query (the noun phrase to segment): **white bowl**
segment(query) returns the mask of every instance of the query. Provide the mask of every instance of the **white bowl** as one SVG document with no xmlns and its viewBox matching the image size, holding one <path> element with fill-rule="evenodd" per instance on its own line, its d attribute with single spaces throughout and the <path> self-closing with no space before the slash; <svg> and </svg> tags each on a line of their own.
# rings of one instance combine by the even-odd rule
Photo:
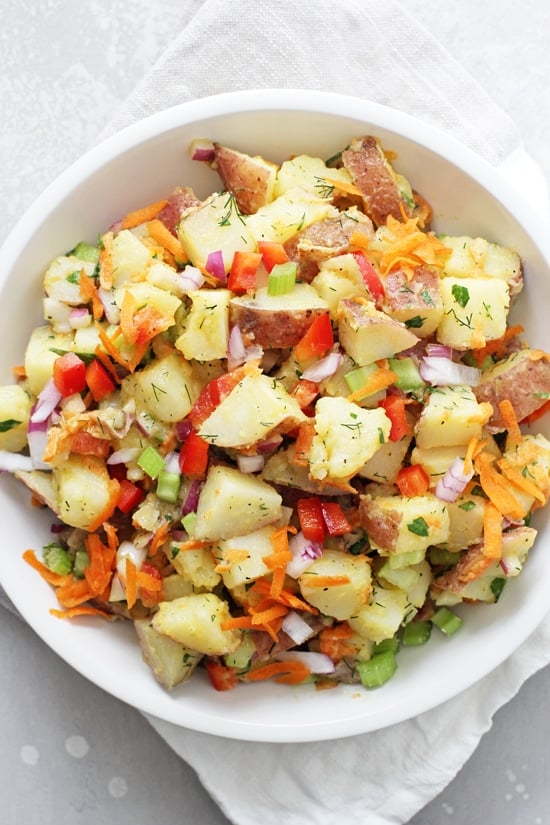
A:
<svg viewBox="0 0 550 825">
<path fill-rule="evenodd" d="M 443 133 L 399 112 L 354 98 L 309 91 L 263 90 L 228 94 L 194 101 L 157 114 L 127 129 L 92 150 L 57 179 L 22 218 L 5 243 L 0 260 L 0 328 L 2 332 L 1 384 L 12 382 L 11 366 L 21 362 L 29 332 L 41 321 L 41 276 L 49 260 L 83 240 L 93 241 L 103 229 L 133 207 L 164 197 L 176 185 L 190 185 L 202 197 L 219 187 L 216 173 L 189 159 L 188 146 L 194 137 L 209 137 L 233 147 L 278 161 L 300 151 L 328 158 L 355 137 L 369 133 L 379 136 L 384 147 L 397 153 L 396 165 L 433 206 L 435 228 L 449 233 L 478 235 L 517 249 L 523 260 L 527 281 L 513 320 L 523 321 L 530 344 L 550 350 L 550 329 L 547 308 L 550 304 L 549 248 L 541 223 L 497 171 Z M 547 612 L 550 570 L 548 514 L 536 513 L 539 536 L 521 577 L 511 582 L 497 605 L 465 607 L 463 629 L 450 639 L 434 633 L 427 647 L 400 651 L 396 676 L 375 692 L 352 686 L 317 692 L 310 686 L 291 688 L 274 684 L 244 685 L 223 694 L 212 690 L 201 673 L 169 694 L 158 685 L 143 662 L 131 624 L 80 619 L 72 623 L 58 620 L 47 612 L 56 605 L 53 592 L 20 557 L 27 547 L 40 548 L 49 536 L 50 516 L 29 506 L 29 493 L 8 477 L 0 479 L 0 520 L 4 537 L 0 551 L 0 581 L 26 620 L 52 649 L 89 680 L 136 708 L 180 726 L 236 739 L 281 742 L 310 741 L 340 737 L 378 729 L 415 716 L 455 696 L 494 669 L 526 639 Z"/>
</svg>

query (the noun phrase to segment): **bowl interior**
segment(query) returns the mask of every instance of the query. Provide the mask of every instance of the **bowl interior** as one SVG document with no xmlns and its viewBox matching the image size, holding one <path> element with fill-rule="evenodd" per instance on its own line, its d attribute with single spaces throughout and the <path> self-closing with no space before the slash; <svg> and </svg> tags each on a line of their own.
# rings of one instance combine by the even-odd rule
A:
<svg viewBox="0 0 550 825">
<path fill-rule="evenodd" d="M 370 133 L 379 137 L 385 147 L 396 152 L 395 165 L 434 207 L 434 229 L 483 237 L 519 250 L 525 267 L 526 287 L 514 312 L 514 321 L 524 323 L 529 343 L 550 350 L 550 336 L 545 309 L 550 303 L 549 257 L 536 221 L 494 170 L 450 139 L 403 115 L 368 103 L 332 95 L 260 92 L 221 96 L 176 107 L 126 130 L 90 153 L 53 184 L 22 219 L 5 244 L 0 265 L 0 327 L 4 334 L 0 382 L 12 382 L 11 366 L 21 363 L 30 330 L 41 321 L 41 279 L 49 260 L 83 240 L 94 241 L 99 232 L 129 210 L 167 195 L 176 185 L 191 186 L 201 198 L 220 187 L 216 173 L 189 159 L 188 146 L 193 137 L 208 137 L 241 150 L 277 161 L 302 152 L 327 158 L 344 147 L 354 136 Z M 28 494 L 9 477 L 0 478 L 0 509 L 5 537 L 0 550 L 0 580 L 18 609 L 47 644 L 87 678 L 128 703 L 159 718 L 200 731 L 243 739 L 273 741 L 308 741 L 339 737 L 376 729 L 410 718 L 457 694 L 493 669 L 524 640 L 546 613 L 550 560 L 544 552 L 548 529 L 546 512 L 537 513 L 538 539 L 522 575 L 507 587 L 498 605 L 470 607 L 462 631 L 451 640 L 434 633 L 427 648 L 400 651 L 398 674 L 379 691 L 367 692 L 352 686 L 317 693 L 310 687 L 292 689 L 272 684 L 241 687 L 227 693 L 215 693 L 199 674 L 169 694 L 159 687 L 143 662 L 132 627 L 125 623 L 109 624 L 83 619 L 71 623 L 59 621 L 47 612 L 56 603 L 51 589 L 20 559 L 26 547 L 40 548 L 49 536 L 50 516 L 30 507 Z"/>
</svg>

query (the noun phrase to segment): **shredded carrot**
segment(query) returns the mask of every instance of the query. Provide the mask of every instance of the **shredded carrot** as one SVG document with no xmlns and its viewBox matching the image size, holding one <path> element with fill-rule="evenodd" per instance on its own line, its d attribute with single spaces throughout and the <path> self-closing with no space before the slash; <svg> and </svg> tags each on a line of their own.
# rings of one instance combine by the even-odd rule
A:
<svg viewBox="0 0 550 825">
<path fill-rule="evenodd" d="M 157 554 L 158 550 L 167 538 L 170 528 L 170 522 L 164 521 L 154 532 L 149 548 L 149 555 L 153 557 Z"/>
<path fill-rule="evenodd" d="M 317 609 L 288 590 L 284 589 L 276 598 L 272 597 L 274 601 L 284 604 L 294 609 L 312 613 L 318 613 Z M 249 595 L 259 594 L 270 595 L 270 582 L 265 579 L 257 579 L 253 586 L 249 591 Z"/>
<path fill-rule="evenodd" d="M 150 236 L 161 246 L 170 253 L 177 262 L 183 263 L 187 257 L 181 243 L 168 229 L 159 219 L 154 219 L 147 223 L 147 229 Z"/>
<path fill-rule="evenodd" d="M 139 570 L 136 575 L 136 580 L 138 588 L 143 588 L 146 590 L 154 592 L 160 592 L 162 588 L 162 583 L 161 579 L 148 573 L 143 570 Z"/>
<path fill-rule="evenodd" d="M 512 466 L 508 460 L 503 458 L 497 462 L 504 476 L 517 487 L 533 497 L 543 505 L 545 504 L 546 498 L 544 494 L 537 484 L 530 479 L 526 477 L 518 470 Z"/>
<path fill-rule="evenodd" d="M 301 466 L 308 466 L 309 462 L 309 455 L 312 443 L 315 433 L 314 423 L 309 420 L 301 423 L 298 429 L 298 435 L 296 439 L 294 455 L 293 460 L 296 465 Z"/>
<path fill-rule="evenodd" d="M 400 266 L 405 270 L 408 276 L 412 277 L 414 268 L 423 264 L 435 266 L 441 265 L 451 254 L 451 250 L 447 247 L 432 233 L 422 231 L 418 227 L 418 218 L 411 219 L 405 216 L 403 222 L 397 220 L 390 215 L 387 220 L 384 249 L 380 256 L 379 267 L 382 275 L 386 275 L 393 269 Z"/>
<path fill-rule="evenodd" d="M 509 399 L 504 399 L 498 403 L 501 415 L 505 428 L 508 432 L 508 438 L 507 440 L 511 446 L 521 443 L 523 437 L 519 426 L 513 405 Z"/>
<path fill-rule="evenodd" d="M 486 452 L 481 452 L 474 460 L 474 466 L 476 471 L 479 476 L 480 484 L 485 493 L 501 514 L 513 518 L 523 518 L 525 515 L 525 511 L 518 500 L 509 489 L 509 483 L 493 466 L 495 457 Z"/>
<path fill-rule="evenodd" d="M 119 482 L 113 478 L 107 482 L 108 498 L 106 505 L 103 511 L 89 524 L 88 529 L 91 532 L 98 530 L 104 523 L 110 519 L 116 507 L 117 502 L 120 490 Z"/>
<path fill-rule="evenodd" d="M 370 240 L 367 235 L 363 233 L 356 230 L 351 234 L 350 239 L 350 245 L 355 246 L 362 250 L 368 250 L 370 246 Z"/>
<path fill-rule="evenodd" d="M 111 551 L 116 552 L 118 545 L 117 528 L 107 521 L 104 525 L 104 530 L 106 534 L 108 542 L 108 546 Z"/>
<path fill-rule="evenodd" d="M 15 377 L 19 380 L 24 380 L 26 377 L 26 370 L 24 365 L 17 365 L 13 367 L 12 371 Z"/>
<path fill-rule="evenodd" d="M 307 586 L 314 588 L 322 588 L 343 585 L 348 584 L 351 579 L 347 576 L 329 576 L 331 575 L 324 576 L 312 574 L 309 574 L 307 578 Z"/>
<path fill-rule="evenodd" d="M 396 381 L 398 378 L 397 374 L 388 368 L 381 368 L 371 374 L 364 385 L 359 389 L 347 396 L 347 401 L 356 402 L 374 393 L 385 389 Z"/>
<path fill-rule="evenodd" d="M 271 582 L 270 593 L 273 598 L 277 598 L 283 592 L 286 576 L 286 565 L 283 567 L 278 567 L 274 569 Z"/>
<path fill-rule="evenodd" d="M 483 347 L 471 351 L 478 365 L 482 364 L 488 356 L 495 356 L 498 360 L 505 352 L 507 343 L 512 339 L 520 335 L 524 330 L 523 326 L 519 325 L 512 325 L 506 329 L 503 335 L 499 338 L 488 341 Z"/>
<path fill-rule="evenodd" d="M 222 562 L 218 563 L 215 568 L 215 572 L 221 573 L 229 571 L 234 563 L 235 564 L 250 558 L 250 554 L 248 550 L 234 548 L 226 551 Z"/>
<path fill-rule="evenodd" d="M 23 559 L 40 574 L 45 581 L 50 584 L 57 587 L 67 583 L 68 581 L 72 581 L 72 576 L 65 576 L 57 574 L 51 570 L 37 558 L 33 550 L 27 549 L 23 554 Z"/>
<path fill-rule="evenodd" d="M 344 181 L 329 178 L 325 177 L 324 179 L 328 185 L 339 191 L 355 196 L 362 198 L 363 197 L 363 193 L 359 188 L 352 184 Z"/>
<path fill-rule="evenodd" d="M 488 502 L 484 510 L 483 531 L 483 537 L 484 541 L 483 548 L 483 552 L 486 557 L 493 560 L 500 559 L 502 552 L 502 515 L 492 503 Z"/>
<path fill-rule="evenodd" d="M 103 592 L 110 583 L 115 565 L 116 553 L 115 549 L 103 544 L 97 533 L 89 533 L 85 540 L 85 545 L 89 558 L 89 565 L 85 568 L 84 573 L 85 578 L 90 590 L 94 595 L 98 595 Z"/>
<path fill-rule="evenodd" d="M 80 273 L 79 283 L 80 287 L 80 292 L 85 303 L 92 302 L 92 313 L 95 321 L 99 321 L 103 316 L 104 312 L 104 308 L 99 296 L 98 290 L 94 280 L 82 269 Z"/>
<path fill-rule="evenodd" d="M 479 446 L 479 439 L 474 437 L 470 439 L 467 447 L 466 454 L 464 460 L 464 473 L 467 474 L 473 472 L 473 458 L 477 453 Z"/>
<path fill-rule="evenodd" d="M 113 285 L 113 273 L 112 246 L 114 238 L 113 232 L 109 231 L 102 235 L 101 240 L 101 244 L 99 256 L 99 277 L 100 287 L 105 290 L 111 290 Z"/>
<path fill-rule="evenodd" d="M 150 204 L 128 213 L 124 217 L 121 222 L 121 229 L 130 229 L 147 222 L 151 221 L 157 217 L 157 216 L 167 204 L 167 200 L 162 200 Z"/>
<path fill-rule="evenodd" d="M 252 625 L 258 625 L 267 624 L 280 617 L 284 616 L 288 613 L 288 609 L 283 605 L 278 604 L 261 611 L 252 613 Z"/>
<path fill-rule="evenodd" d="M 248 681 L 257 681 L 264 680 L 276 677 L 275 681 L 287 684 L 297 684 L 303 681 L 310 675 L 310 671 L 302 662 L 289 660 L 285 662 L 273 662 L 260 666 L 249 671 L 245 678 Z"/>
<path fill-rule="evenodd" d="M 58 587 L 56 591 L 56 597 L 61 606 L 69 609 L 87 602 L 91 598 L 98 594 L 91 592 L 86 579 L 75 580 L 72 580 Z"/>
<path fill-rule="evenodd" d="M 64 610 L 58 610 L 54 608 L 49 609 L 49 613 L 54 616 L 61 619 L 70 619 L 81 616 L 99 616 L 108 619 L 114 618 L 108 613 L 97 608 L 89 606 L 78 606 Z"/>
<path fill-rule="evenodd" d="M 238 617 L 231 617 L 221 623 L 221 629 L 225 631 L 235 629 L 253 629 L 252 617 L 243 615 Z"/>
<path fill-rule="evenodd" d="M 128 361 L 123 356 L 117 347 L 115 342 L 122 333 L 119 327 L 112 337 L 109 337 L 104 329 L 98 324 L 96 326 L 100 340 L 105 350 L 114 361 L 127 369 L 129 368 Z"/>
<path fill-rule="evenodd" d="M 130 609 L 136 604 L 138 587 L 137 580 L 137 569 L 135 564 L 131 558 L 127 556 L 125 566 L 125 584 L 126 598 L 128 609 Z"/>
<path fill-rule="evenodd" d="M 94 353 L 96 358 L 102 365 L 116 384 L 120 384 L 121 380 L 114 366 L 109 358 L 105 352 L 98 345 L 95 349 Z"/>
<path fill-rule="evenodd" d="M 353 656 L 356 652 L 356 648 L 347 641 L 353 636 L 353 631 L 347 622 L 343 622 L 321 630 L 319 637 L 319 646 L 320 652 L 330 657 L 334 661 L 338 661 L 347 656 Z"/>
</svg>

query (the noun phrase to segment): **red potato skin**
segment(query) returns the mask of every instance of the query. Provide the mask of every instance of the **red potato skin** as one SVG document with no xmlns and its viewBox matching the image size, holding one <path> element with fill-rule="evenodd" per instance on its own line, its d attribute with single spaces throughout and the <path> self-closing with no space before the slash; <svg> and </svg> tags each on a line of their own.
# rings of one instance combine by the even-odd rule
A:
<svg viewBox="0 0 550 825">
<path fill-rule="evenodd" d="M 369 537 L 378 546 L 391 553 L 395 550 L 399 527 L 401 520 L 400 514 L 396 511 L 382 511 L 375 500 L 364 498 L 360 501 L 358 510 L 360 523 Z"/>
<path fill-rule="evenodd" d="M 424 267 L 420 266 L 415 269 L 413 278 L 409 280 L 406 273 L 402 270 L 398 270 L 388 273 L 384 283 L 388 313 L 396 312 L 403 309 L 414 309 L 420 311 L 441 306 L 441 300 L 438 274 Z"/>
<path fill-rule="evenodd" d="M 402 209 L 409 215 L 409 210 L 400 193 L 399 188 L 388 167 L 383 153 L 377 140 L 371 136 L 367 136 L 360 139 L 353 140 L 349 148 L 342 153 L 342 161 L 344 166 L 351 174 L 355 185 L 362 192 L 365 210 L 376 226 L 384 225 L 389 215 L 398 220 L 402 220 Z"/>
<path fill-rule="evenodd" d="M 282 349 L 294 347 L 306 333 L 317 316 L 327 314 L 327 310 L 323 308 L 312 308 L 301 310 L 276 310 L 259 308 L 249 299 L 233 299 L 230 303 L 230 325 L 238 324 L 242 334 L 252 342 L 258 344 L 267 349 Z"/>
<path fill-rule="evenodd" d="M 535 360 L 528 357 L 521 357 L 521 351 L 509 356 L 510 366 L 504 373 L 483 381 L 472 389 L 479 403 L 486 401 L 492 405 L 493 413 L 487 425 L 490 432 L 497 433 L 505 430 L 505 425 L 500 412 L 499 403 L 506 399 L 512 404 L 517 420 L 521 421 L 542 407 L 550 396 L 550 362 L 546 357 Z"/>
<path fill-rule="evenodd" d="M 169 196 L 167 205 L 160 212 L 157 217 L 173 235 L 177 237 L 177 227 L 180 220 L 185 211 L 192 207 L 198 206 L 200 202 L 196 197 L 190 188 L 182 188 L 178 187 Z"/>
<path fill-rule="evenodd" d="M 270 181 L 276 168 L 274 164 L 259 158 L 254 158 L 221 145 L 214 143 L 214 158 L 212 166 L 218 173 L 225 188 L 233 194 L 240 212 L 247 215 L 253 214 L 268 201 L 267 194 Z"/>
</svg>

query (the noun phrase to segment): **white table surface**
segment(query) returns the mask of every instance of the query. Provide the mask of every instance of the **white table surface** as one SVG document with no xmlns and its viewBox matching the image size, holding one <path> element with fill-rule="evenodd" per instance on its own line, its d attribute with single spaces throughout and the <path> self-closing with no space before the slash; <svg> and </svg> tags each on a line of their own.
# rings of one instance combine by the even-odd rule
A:
<svg viewBox="0 0 550 825">
<path fill-rule="evenodd" d="M 138 713 L 92 686 L 53 654 L 23 622 L 0 607 L 0 825 L 100 825 L 150 822 L 219 825 L 228 821 L 199 784 L 193 772 L 163 742 Z M 73 0 L 0 0 L 0 241 L 42 188 L 90 145 L 173 37 L 190 3 L 183 0 L 90 0 L 84 3 Z M 550 156 L 547 136 L 550 129 L 550 16 L 546 0 L 408 0 L 408 8 L 439 38 L 519 125 L 527 148 L 550 182 Z M 409 825 L 494 825 L 547 825 L 550 821 L 548 806 L 548 767 L 550 668 L 533 676 L 509 704 L 496 714 L 493 727 L 470 760 L 443 793 L 412 819 Z"/>
</svg>

